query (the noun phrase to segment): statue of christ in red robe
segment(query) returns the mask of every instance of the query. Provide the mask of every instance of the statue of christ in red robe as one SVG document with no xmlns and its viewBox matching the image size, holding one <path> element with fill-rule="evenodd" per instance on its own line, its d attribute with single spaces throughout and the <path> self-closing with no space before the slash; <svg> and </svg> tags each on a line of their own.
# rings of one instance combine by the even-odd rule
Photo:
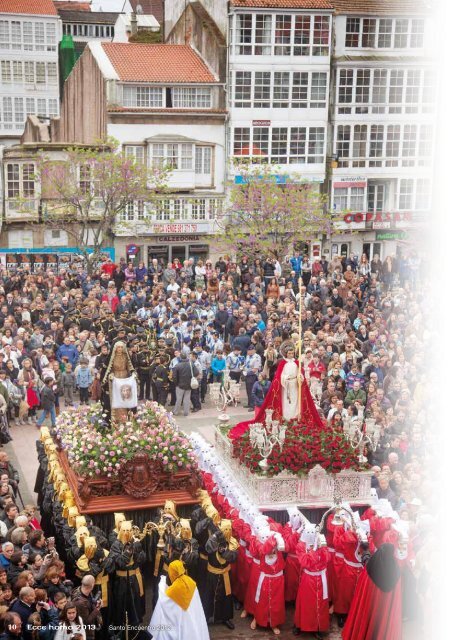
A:
<svg viewBox="0 0 453 640">
<path fill-rule="evenodd" d="M 253 423 L 265 423 L 267 409 L 273 409 L 273 419 L 281 421 L 297 420 L 301 425 L 310 426 L 315 432 L 323 428 L 323 423 L 312 398 L 307 382 L 302 375 L 302 384 L 299 384 L 299 370 L 298 361 L 294 359 L 295 347 L 290 342 L 286 348 L 286 354 L 282 344 L 282 350 L 284 357 L 279 363 L 272 383 L 263 403 L 254 419 L 239 423 L 229 432 L 229 437 L 234 440 L 242 436 Z"/>
</svg>

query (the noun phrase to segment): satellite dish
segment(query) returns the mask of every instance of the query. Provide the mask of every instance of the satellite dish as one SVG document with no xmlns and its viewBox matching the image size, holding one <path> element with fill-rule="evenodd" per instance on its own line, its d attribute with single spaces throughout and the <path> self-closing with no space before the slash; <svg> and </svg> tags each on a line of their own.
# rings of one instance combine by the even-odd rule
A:
<svg viewBox="0 0 453 640">
<path fill-rule="evenodd" d="M 137 15 L 143 15 L 143 9 L 141 5 L 142 4 L 137 4 L 136 9 L 136 11 L 135 11 Z"/>
</svg>

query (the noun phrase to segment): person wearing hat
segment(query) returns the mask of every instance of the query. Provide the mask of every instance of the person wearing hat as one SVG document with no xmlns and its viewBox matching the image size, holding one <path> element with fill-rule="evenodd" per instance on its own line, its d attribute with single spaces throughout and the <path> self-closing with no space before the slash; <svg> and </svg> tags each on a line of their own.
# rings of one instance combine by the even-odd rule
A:
<svg viewBox="0 0 453 640">
<path fill-rule="evenodd" d="M 152 367 L 152 380 L 156 392 L 155 399 L 160 405 L 164 406 L 166 405 L 169 389 L 169 365 L 164 364 L 165 356 L 157 354 L 154 359 Z"/>
<path fill-rule="evenodd" d="M 247 397 L 247 403 L 246 407 L 250 410 L 254 410 L 252 394 L 253 387 L 258 378 L 258 374 L 262 367 L 261 358 L 255 351 L 255 347 L 252 342 L 248 347 L 245 359 L 243 372 L 244 372 Z"/>
</svg>

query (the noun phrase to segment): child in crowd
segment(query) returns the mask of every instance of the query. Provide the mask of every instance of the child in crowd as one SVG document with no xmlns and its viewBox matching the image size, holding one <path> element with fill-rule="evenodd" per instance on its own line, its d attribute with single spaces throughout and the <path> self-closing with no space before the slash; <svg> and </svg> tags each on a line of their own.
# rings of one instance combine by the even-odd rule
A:
<svg viewBox="0 0 453 640">
<path fill-rule="evenodd" d="M 76 383 L 79 390 L 80 400 L 81 404 L 89 404 L 89 390 L 91 385 L 93 381 L 93 376 L 91 371 L 88 365 L 88 359 L 84 358 L 81 358 L 79 367 L 77 367 L 76 379 Z"/>
<path fill-rule="evenodd" d="M 63 393 L 65 405 L 69 406 L 73 406 L 74 402 L 74 393 L 76 389 L 76 377 L 72 369 L 72 365 L 70 363 L 66 363 L 64 371 L 61 376 L 61 386 Z"/>
</svg>

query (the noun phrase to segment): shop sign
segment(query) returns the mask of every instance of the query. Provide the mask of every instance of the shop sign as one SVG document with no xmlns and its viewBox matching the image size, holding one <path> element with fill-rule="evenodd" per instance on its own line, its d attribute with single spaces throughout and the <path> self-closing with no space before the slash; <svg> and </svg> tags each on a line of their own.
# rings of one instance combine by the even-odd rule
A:
<svg viewBox="0 0 453 640">
<path fill-rule="evenodd" d="M 160 236 L 155 239 L 158 242 L 166 243 L 173 242 L 183 242 L 200 241 L 200 235 L 186 234 L 188 235 L 176 235 Z"/>
<path fill-rule="evenodd" d="M 343 188 L 345 189 L 350 187 L 365 188 L 367 187 L 367 177 L 343 177 L 341 178 L 335 178 L 333 185 L 334 189 L 339 189 Z"/>
<path fill-rule="evenodd" d="M 204 232 L 206 233 L 208 230 L 209 223 L 199 223 L 201 224 L 193 223 L 164 223 L 162 224 L 153 224 L 150 229 L 152 233 L 157 234 L 188 234 Z"/>
<path fill-rule="evenodd" d="M 382 213 L 384 212 L 373 213 L 369 212 L 367 213 L 348 213 L 344 215 L 343 219 L 345 223 L 349 224 L 354 223 L 358 224 L 366 222 L 367 223 L 373 223 L 373 228 L 380 228 L 376 225 L 380 225 L 383 223 L 395 223 L 403 221 L 412 222 L 412 212 L 390 212 Z"/>
<path fill-rule="evenodd" d="M 376 231 L 376 241 L 395 240 L 401 240 L 406 239 L 407 235 L 405 231 Z"/>
<path fill-rule="evenodd" d="M 271 125 L 271 121 L 269 120 L 252 120 L 252 126 L 263 127 L 270 127 Z"/>
</svg>

